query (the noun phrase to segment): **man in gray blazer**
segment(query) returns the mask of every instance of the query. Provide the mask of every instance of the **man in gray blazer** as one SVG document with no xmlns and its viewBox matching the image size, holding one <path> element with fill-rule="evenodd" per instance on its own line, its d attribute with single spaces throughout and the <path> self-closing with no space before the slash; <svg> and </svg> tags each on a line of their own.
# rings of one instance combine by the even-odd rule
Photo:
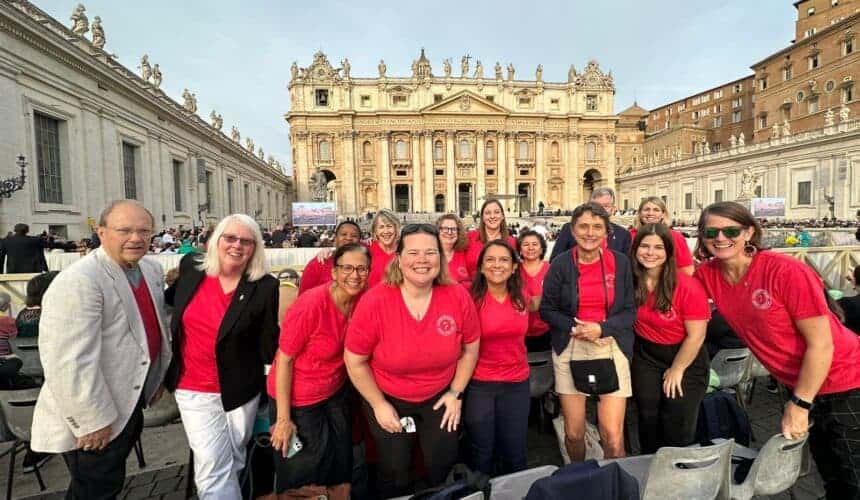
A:
<svg viewBox="0 0 860 500">
<path fill-rule="evenodd" d="M 60 273 L 44 295 L 40 325 L 39 348 L 45 379 L 34 412 L 31 447 L 34 451 L 61 453 L 72 475 L 66 498 L 83 499 L 115 498 L 121 492 L 124 484 L 126 459 L 141 434 L 143 421 L 142 408 L 161 396 L 161 384 L 171 356 L 170 343 L 164 313 L 164 279 L 161 264 L 145 258 L 153 231 L 154 218 L 142 204 L 132 200 L 120 200 L 111 203 L 100 215 L 98 231 L 102 246 Z"/>
</svg>

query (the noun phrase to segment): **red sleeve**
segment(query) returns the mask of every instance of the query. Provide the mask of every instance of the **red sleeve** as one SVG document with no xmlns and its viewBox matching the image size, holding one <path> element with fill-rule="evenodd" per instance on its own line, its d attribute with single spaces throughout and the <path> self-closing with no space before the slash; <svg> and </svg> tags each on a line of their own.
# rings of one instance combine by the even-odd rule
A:
<svg viewBox="0 0 860 500">
<path fill-rule="evenodd" d="M 463 304 L 463 344 L 470 344 L 478 340 L 481 335 L 481 329 L 479 316 L 475 305 L 469 294 L 464 288 L 457 286 L 456 289 L 461 296 L 455 298 Z"/>
<path fill-rule="evenodd" d="M 304 349 L 316 324 L 318 324 L 317 317 L 318 308 L 312 307 L 308 300 L 298 299 L 286 312 L 281 322 L 280 331 L 279 342 L 278 346 L 280 351 L 287 355 L 295 357 L 299 355 Z"/>
<path fill-rule="evenodd" d="M 379 331 L 378 318 L 376 314 L 373 297 L 368 297 L 366 294 L 357 304 L 350 319 L 345 340 L 345 349 L 357 355 L 367 356 L 371 354 L 379 340 Z"/>
<path fill-rule="evenodd" d="M 704 287 L 695 279 L 684 275 L 678 277 L 680 278 L 678 291 L 679 295 L 677 303 L 679 305 L 681 320 L 709 320 L 711 316 L 710 308 Z"/>
<path fill-rule="evenodd" d="M 686 242 L 686 238 L 679 231 L 672 230 L 673 239 L 675 244 L 675 254 L 676 264 L 679 269 L 684 267 L 693 266 L 694 262 L 691 252 Z"/>
<path fill-rule="evenodd" d="M 319 276 L 323 266 L 318 261 L 316 257 L 313 257 L 309 263 L 305 266 L 300 280 L 298 294 L 298 296 L 319 284 Z"/>
<path fill-rule="evenodd" d="M 774 280 L 775 286 L 774 293 L 784 305 L 789 315 L 795 320 L 799 320 L 822 316 L 828 316 L 830 312 L 824 295 L 825 291 L 821 278 L 807 265 L 799 261 L 788 261 L 779 271 L 780 277 Z"/>
</svg>

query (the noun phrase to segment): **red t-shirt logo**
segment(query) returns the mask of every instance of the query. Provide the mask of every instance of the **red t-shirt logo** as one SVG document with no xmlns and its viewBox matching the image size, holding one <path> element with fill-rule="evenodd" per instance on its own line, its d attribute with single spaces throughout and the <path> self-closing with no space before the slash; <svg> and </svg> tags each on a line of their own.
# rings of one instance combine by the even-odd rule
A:
<svg viewBox="0 0 860 500">
<path fill-rule="evenodd" d="M 442 315 L 437 319 L 436 324 L 437 333 L 443 336 L 449 336 L 455 332 L 456 328 L 456 322 L 452 316 L 448 315 Z"/>
<path fill-rule="evenodd" d="M 466 268 L 463 266 L 461 266 L 457 268 L 457 270 L 458 274 L 462 277 L 466 277 L 468 276 L 468 272 Z"/>
<path fill-rule="evenodd" d="M 676 320 L 677 316 L 675 312 L 674 307 L 669 307 L 671 308 L 667 311 L 663 312 L 662 310 L 658 313 L 659 315 L 664 321 L 669 322 Z"/>
<path fill-rule="evenodd" d="M 771 296 L 767 290 L 763 289 L 755 289 L 752 294 L 752 305 L 756 308 L 760 310 L 765 310 L 769 309 L 772 305 L 773 301 Z"/>
</svg>

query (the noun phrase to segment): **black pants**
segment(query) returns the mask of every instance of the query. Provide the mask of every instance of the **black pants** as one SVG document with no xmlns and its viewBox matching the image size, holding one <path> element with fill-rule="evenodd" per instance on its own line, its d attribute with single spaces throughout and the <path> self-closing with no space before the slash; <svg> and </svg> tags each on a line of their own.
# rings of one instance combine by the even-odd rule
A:
<svg viewBox="0 0 860 500">
<path fill-rule="evenodd" d="M 860 388 L 842 393 L 818 396 L 815 400 L 815 405 L 810 413 L 810 421 L 814 424 L 810 431 L 810 450 L 823 480 L 828 499 L 860 499 L 860 392 Z"/>
<path fill-rule="evenodd" d="M 683 397 L 667 398 L 663 390 L 663 374 L 670 367 L 682 344 L 666 345 L 654 343 L 637 336 L 635 340 L 631 369 L 633 394 L 635 398 L 638 410 L 639 439 L 642 453 L 647 454 L 653 453 L 662 446 L 686 446 L 694 442 L 699 408 L 707 389 L 710 363 L 706 350 L 702 347 L 694 361 L 685 371 L 682 381 Z"/>
<path fill-rule="evenodd" d="M 273 450 L 276 474 L 275 492 L 281 493 L 287 490 L 309 485 L 330 486 L 351 482 L 353 464 L 351 426 L 351 417 L 348 399 L 349 391 L 349 384 L 345 384 L 340 390 L 328 399 L 313 405 L 291 408 L 291 418 L 297 429 L 298 435 L 303 445 L 303 449 L 291 458 L 284 458 L 282 452 Z M 270 403 L 270 420 L 274 423 L 277 419 L 276 403 L 273 399 Z"/>
<path fill-rule="evenodd" d="M 67 452 L 62 454 L 71 475 L 71 479 L 65 498 L 69 500 L 90 500 L 115 499 L 122 491 L 124 484 L 126 472 L 126 461 L 135 443 L 140 437 L 143 426 L 143 396 L 133 411 L 123 431 L 108 444 L 106 448 L 100 451 L 86 451 L 79 449 Z"/>
<path fill-rule="evenodd" d="M 526 469 L 527 461 L 526 453 L 527 447 L 528 418 L 530 407 L 530 398 L 529 383 L 528 379 L 517 383 L 472 381 L 466 391 L 463 408 L 463 420 L 465 424 L 470 445 L 470 468 L 492 476 L 495 459 L 500 458 L 502 469 L 499 473 L 506 474 Z"/>
<path fill-rule="evenodd" d="M 387 401 L 394 407 L 400 417 L 412 417 L 416 425 L 416 434 L 406 433 L 390 433 L 381 428 L 375 418 L 373 410 L 365 400 L 364 405 L 371 432 L 378 448 L 379 460 L 377 471 L 377 489 L 380 498 L 391 498 L 411 493 L 410 475 L 413 441 L 413 436 L 417 436 L 423 455 L 429 486 L 436 486 L 444 482 L 451 469 L 458 459 L 458 432 L 449 432 L 445 429 L 440 429 L 441 419 L 445 409 L 433 410 L 433 406 L 445 391 L 444 391 L 423 402 L 413 403 L 386 396 Z"/>
</svg>

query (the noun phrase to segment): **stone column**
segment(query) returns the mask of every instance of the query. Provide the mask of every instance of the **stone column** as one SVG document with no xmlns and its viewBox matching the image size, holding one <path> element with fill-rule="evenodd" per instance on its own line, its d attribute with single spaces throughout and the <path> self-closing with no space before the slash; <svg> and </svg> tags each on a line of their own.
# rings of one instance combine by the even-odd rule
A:
<svg viewBox="0 0 860 500">
<path fill-rule="evenodd" d="M 450 212 L 454 212 L 456 208 L 455 200 L 457 195 L 455 177 L 456 171 L 456 167 L 454 151 L 454 146 L 455 132 L 447 129 L 446 134 L 446 193 L 445 197 L 446 205 L 446 211 Z"/>
<path fill-rule="evenodd" d="M 565 160 L 564 171 L 563 173 L 564 179 L 563 209 L 572 209 L 579 204 L 579 192 L 578 183 L 579 171 L 578 142 L 579 134 L 574 132 L 567 135 L 566 140 L 567 154 Z"/>
<path fill-rule="evenodd" d="M 427 212 L 435 212 L 434 199 L 434 182 L 433 147 L 433 132 L 427 129 L 423 134 L 425 146 L 425 151 L 423 169 L 424 173 L 423 178 L 423 189 L 421 192 L 424 199 L 424 205 Z"/>
<path fill-rule="evenodd" d="M 605 185 L 609 186 L 616 190 L 615 174 L 616 175 L 615 149 L 617 136 L 614 134 L 607 134 L 604 146 L 604 163 L 607 176 L 606 175 Z"/>
<path fill-rule="evenodd" d="M 498 136 L 496 154 L 497 167 L 496 172 L 497 174 L 496 193 L 506 193 L 507 189 L 506 179 L 507 157 L 507 146 L 506 133 L 502 131 L 498 133 L 497 138 Z M 502 205 L 506 207 L 507 201 L 502 201 Z"/>
<path fill-rule="evenodd" d="M 485 131 L 479 130 L 476 134 L 476 153 L 477 157 L 476 166 L 476 185 L 473 192 L 474 198 L 475 210 L 479 207 L 482 199 L 485 195 L 486 172 L 485 165 L 485 145 L 486 135 Z"/>
<path fill-rule="evenodd" d="M 508 133 L 507 148 L 507 163 L 506 161 L 507 170 L 506 179 L 507 183 L 504 190 L 507 194 L 514 195 L 518 194 L 516 187 L 516 180 L 517 170 L 516 159 L 517 137 L 515 132 Z M 519 198 L 514 198 L 508 201 L 508 211 L 513 210 L 518 213 L 519 205 Z"/>
<path fill-rule="evenodd" d="M 537 209 L 538 203 L 542 201 L 545 205 L 545 209 L 548 209 L 549 204 L 546 198 L 545 174 L 546 164 L 545 158 L 546 154 L 545 149 L 546 137 L 543 133 L 537 133 L 535 143 L 536 150 L 535 159 L 535 189 L 532 209 Z"/>
<path fill-rule="evenodd" d="M 423 206 L 423 193 L 421 189 L 421 185 L 422 175 L 420 159 L 420 133 L 414 130 L 411 134 L 412 173 L 412 183 L 410 195 L 412 202 L 412 211 L 415 212 L 426 210 Z"/>
<path fill-rule="evenodd" d="M 356 190 L 357 186 L 356 174 L 358 169 L 355 150 L 355 140 L 356 134 L 354 130 L 341 131 L 341 136 L 343 155 L 342 171 L 344 174 L 343 182 L 338 183 L 339 186 L 338 191 L 344 203 L 338 206 L 338 212 L 342 213 L 358 215 L 358 207 Z"/>
<path fill-rule="evenodd" d="M 380 172 L 380 182 L 377 192 L 378 208 L 382 208 L 393 209 L 392 202 L 392 188 L 390 175 L 391 171 L 389 156 L 389 132 L 381 132 L 378 137 L 380 142 L 380 160 L 379 164 Z"/>
<path fill-rule="evenodd" d="M 297 194 L 297 201 L 311 201 L 309 185 L 310 173 L 310 145 L 311 141 L 309 133 L 305 131 L 297 131 L 294 136 L 296 140 L 297 158 L 297 163 L 294 167 L 294 178 Z M 251 210 L 255 211 L 258 207 L 254 206 Z M 193 167 L 196 169 L 196 163 Z M 197 174 L 195 169 L 194 175 Z"/>
</svg>

